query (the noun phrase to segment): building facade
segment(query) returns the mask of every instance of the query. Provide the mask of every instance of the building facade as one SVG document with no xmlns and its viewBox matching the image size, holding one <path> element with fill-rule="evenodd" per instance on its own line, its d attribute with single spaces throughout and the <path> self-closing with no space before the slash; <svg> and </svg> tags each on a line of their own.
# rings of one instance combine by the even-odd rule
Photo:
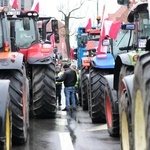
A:
<svg viewBox="0 0 150 150">
<path fill-rule="evenodd" d="M 31 9 L 32 5 L 34 0 L 18 0 L 18 4 L 19 8 L 17 9 L 22 10 L 27 10 Z M 3 6 L 9 6 L 10 4 L 9 5 L 9 0 L 0 0 L 0 4 L 1 8 Z"/>
<path fill-rule="evenodd" d="M 62 53 L 63 58 L 67 58 L 66 42 L 65 41 L 65 29 L 61 27 L 65 25 L 63 24 L 62 24 L 59 20 L 59 29 L 60 43 L 59 43 L 55 45 L 58 47 L 58 52 Z M 33 4 L 33 1 L 35 0 L 18 0 L 18 8 L 19 6 L 18 10 L 30 10 Z M 1 8 L 3 6 L 10 6 L 9 1 L 11 0 L 0 0 L 0 4 Z M 47 27 L 47 31 L 50 31 L 51 30 L 51 26 L 50 23 Z"/>
</svg>

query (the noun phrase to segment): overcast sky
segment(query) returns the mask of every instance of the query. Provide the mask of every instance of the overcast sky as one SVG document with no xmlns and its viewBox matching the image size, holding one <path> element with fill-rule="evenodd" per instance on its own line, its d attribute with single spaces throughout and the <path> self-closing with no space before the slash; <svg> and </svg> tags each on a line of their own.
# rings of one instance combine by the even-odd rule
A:
<svg viewBox="0 0 150 150">
<path fill-rule="evenodd" d="M 71 20 L 70 25 L 73 26 L 73 30 L 77 29 L 77 27 L 82 26 L 86 26 L 87 23 L 89 18 L 91 18 L 92 22 L 92 26 L 95 26 L 96 22 L 97 12 L 97 0 L 93 0 L 89 1 L 87 0 L 85 4 L 83 5 L 81 10 L 78 10 L 78 16 L 82 17 L 84 16 L 85 18 L 81 20 Z M 60 20 L 62 19 L 62 14 L 59 13 L 57 9 L 57 7 L 61 4 L 59 4 L 59 0 L 55 0 L 53 2 L 50 0 L 40 0 L 40 14 L 43 14 L 49 16 L 55 17 Z M 102 12 L 104 4 L 105 2 L 105 18 L 106 18 L 108 13 L 114 13 L 120 7 L 117 3 L 117 0 L 98 0 L 98 7 L 99 12 L 98 12 L 101 17 L 102 13 Z M 79 0 L 72 0 L 74 2 L 81 1 Z M 76 42 L 72 41 L 71 45 L 75 45 L 73 44 Z M 68 0 L 60 0 L 62 2 L 64 2 Z M 72 1 L 70 0 L 69 0 L 70 3 Z"/>
</svg>

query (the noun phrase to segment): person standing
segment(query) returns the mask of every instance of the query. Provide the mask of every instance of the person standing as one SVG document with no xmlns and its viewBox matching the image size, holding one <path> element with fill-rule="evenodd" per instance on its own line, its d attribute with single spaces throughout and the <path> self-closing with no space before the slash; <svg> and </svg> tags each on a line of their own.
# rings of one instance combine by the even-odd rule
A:
<svg viewBox="0 0 150 150">
<path fill-rule="evenodd" d="M 79 104 L 78 95 L 77 97 L 78 92 L 79 82 L 79 74 L 78 70 L 77 70 L 75 65 L 71 65 L 70 68 L 76 72 L 77 80 L 75 84 L 75 97 L 77 107 Z"/>
<path fill-rule="evenodd" d="M 75 92 L 75 86 L 77 79 L 76 72 L 70 68 L 68 64 L 64 64 L 63 69 L 64 67 L 64 72 L 61 76 L 56 78 L 56 81 L 59 82 L 64 82 L 64 92 L 66 100 L 66 107 L 61 111 L 68 111 L 70 108 L 70 97 L 71 99 L 71 103 L 74 111 L 75 109 L 76 111 L 76 107 Z"/>
<path fill-rule="evenodd" d="M 63 105 L 61 103 L 61 94 L 62 86 L 62 82 L 56 82 L 56 98 L 58 101 L 59 106 Z M 60 67 L 56 67 L 56 77 L 57 77 L 61 76 L 62 72 L 61 73 L 61 68 Z"/>
</svg>

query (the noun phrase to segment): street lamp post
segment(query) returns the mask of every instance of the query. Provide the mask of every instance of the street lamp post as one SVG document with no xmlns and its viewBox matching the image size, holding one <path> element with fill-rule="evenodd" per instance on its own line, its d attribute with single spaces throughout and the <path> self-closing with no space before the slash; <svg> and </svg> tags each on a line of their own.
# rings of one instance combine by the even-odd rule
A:
<svg viewBox="0 0 150 150">
<path fill-rule="evenodd" d="M 97 1 L 97 16 L 99 15 L 99 11 L 98 8 L 99 10 L 98 4 L 99 6 L 98 0 Z"/>
</svg>

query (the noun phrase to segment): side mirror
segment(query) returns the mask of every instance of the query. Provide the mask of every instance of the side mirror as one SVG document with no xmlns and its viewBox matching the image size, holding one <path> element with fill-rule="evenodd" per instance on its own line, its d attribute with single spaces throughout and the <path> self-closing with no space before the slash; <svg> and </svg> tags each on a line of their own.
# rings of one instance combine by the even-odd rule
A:
<svg viewBox="0 0 150 150">
<path fill-rule="evenodd" d="M 30 21 L 28 17 L 24 17 L 23 20 L 23 26 L 24 30 L 30 30 Z"/>
<path fill-rule="evenodd" d="M 55 43 L 59 43 L 60 42 L 59 38 L 58 27 L 58 21 L 57 20 L 53 20 L 51 21 L 52 31 L 54 34 Z"/>
<path fill-rule="evenodd" d="M 102 45 L 105 46 L 109 46 L 110 44 L 110 40 L 108 39 L 103 39 L 102 41 Z"/>
<path fill-rule="evenodd" d="M 135 25 L 133 24 L 122 24 L 121 27 L 122 30 L 135 30 Z"/>
<path fill-rule="evenodd" d="M 58 48 L 56 47 L 54 47 L 53 51 L 55 55 L 58 51 Z"/>
</svg>

